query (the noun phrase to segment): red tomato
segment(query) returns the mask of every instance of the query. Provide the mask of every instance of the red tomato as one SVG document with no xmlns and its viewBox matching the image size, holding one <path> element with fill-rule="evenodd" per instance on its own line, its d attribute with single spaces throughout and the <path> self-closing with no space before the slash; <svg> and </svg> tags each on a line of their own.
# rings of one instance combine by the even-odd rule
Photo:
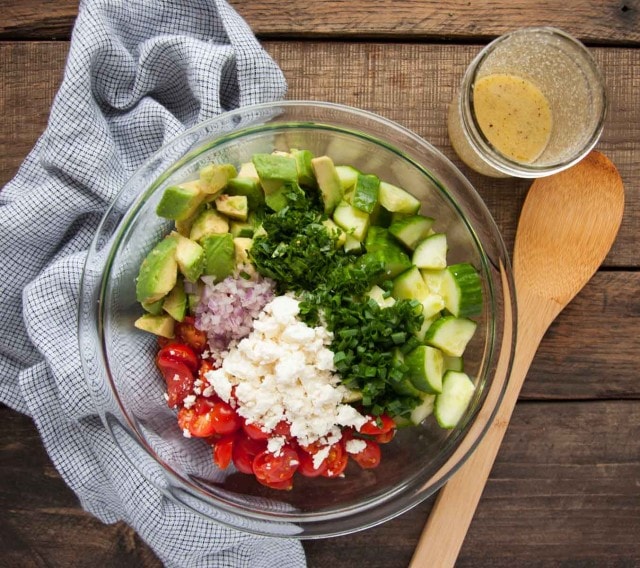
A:
<svg viewBox="0 0 640 568">
<path fill-rule="evenodd" d="M 280 482 L 270 482 L 258 480 L 260 483 L 272 489 L 281 490 L 291 490 L 293 487 L 293 478 L 289 478 Z"/>
<path fill-rule="evenodd" d="M 214 434 L 226 435 L 234 432 L 241 427 L 241 420 L 233 408 L 227 403 L 216 398 L 210 398 L 198 397 L 192 408 L 197 416 L 204 417 L 200 420 L 202 424 L 210 424 Z"/>
<path fill-rule="evenodd" d="M 290 423 L 285 420 L 282 420 L 274 427 L 272 435 L 277 436 L 281 436 L 285 437 L 288 442 L 292 438 L 291 431 L 291 427 Z"/>
<path fill-rule="evenodd" d="M 164 378 L 166 383 L 168 396 L 168 406 L 174 408 L 183 402 L 185 397 L 189 395 L 193 389 L 194 379 L 193 374 L 187 365 L 179 361 L 165 358 L 158 362 L 158 367 Z"/>
<path fill-rule="evenodd" d="M 325 477 L 329 477 L 330 478 L 340 476 L 344 471 L 348 462 L 348 455 L 345 451 L 341 442 L 332 445 L 327 458 L 326 459 L 326 470 L 321 474 Z"/>
<path fill-rule="evenodd" d="M 300 464 L 299 463 L 298 472 L 304 476 L 309 477 L 316 477 L 324 474 L 328 467 L 326 459 L 322 460 L 317 469 L 314 466 L 314 456 L 320 448 L 314 450 L 316 451 L 301 450 L 298 452 Z"/>
<path fill-rule="evenodd" d="M 292 448 L 286 445 L 281 448 L 280 452 L 276 455 L 265 450 L 255 457 L 252 465 L 254 474 L 259 482 L 271 486 L 271 484 L 279 484 L 292 478 L 300 463 L 298 453 Z"/>
<path fill-rule="evenodd" d="M 187 345 L 173 342 L 160 349 L 156 357 L 156 361 L 159 367 L 165 359 L 171 359 L 183 363 L 189 367 L 191 371 L 195 373 L 198 370 L 199 364 L 198 358 L 193 349 Z"/>
<path fill-rule="evenodd" d="M 211 359 L 203 359 L 200 366 L 198 373 L 200 379 L 206 382 L 206 378 L 205 375 L 208 371 L 213 370 L 219 368 L 219 365 L 215 364 Z"/>
<path fill-rule="evenodd" d="M 370 416 L 368 421 L 359 429 L 359 432 L 366 435 L 375 435 L 384 434 L 397 427 L 392 418 L 385 414 L 383 414 L 377 417 Z"/>
<path fill-rule="evenodd" d="M 213 450 L 213 462 L 221 469 L 226 469 L 231 462 L 235 435 L 228 435 L 223 437 L 215 443 Z"/>
<path fill-rule="evenodd" d="M 212 418 L 212 413 L 201 414 L 197 414 L 193 408 L 188 409 L 184 408 L 181 408 L 178 413 L 178 423 L 181 429 L 186 430 L 194 437 L 205 438 L 209 437 L 217 433 Z"/>
<path fill-rule="evenodd" d="M 391 441 L 395 436 L 397 430 L 394 428 L 385 433 L 376 435 L 374 438 L 377 443 L 381 444 L 385 444 Z"/>
<path fill-rule="evenodd" d="M 243 422 L 243 429 L 247 436 L 255 440 L 266 440 L 271 437 L 271 433 L 263 431 L 259 425 L 254 423 L 249 423 Z"/>
<path fill-rule="evenodd" d="M 253 474 L 253 469 L 252 465 L 255 457 L 266 449 L 266 441 L 262 440 L 254 440 L 245 435 L 241 432 L 237 432 L 233 446 L 232 453 L 232 459 L 235 466 L 241 473 Z"/>
<path fill-rule="evenodd" d="M 176 322 L 174 332 L 177 339 L 185 343 L 198 353 L 201 353 L 205 348 L 207 344 L 207 340 L 206 333 L 200 330 L 195 327 L 195 319 L 191 316 L 186 316 L 182 322 Z"/>
<path fill-rule="evenodd" d="M 350 454 L 353 459 L 364 469 L 369 469 L 377 467 L 379 465 L 381 458 L 381 452 L 379 444 L 371 440 L 362 440 L 366 443 L 366 447 L 357 454 Z"/>
</svg>

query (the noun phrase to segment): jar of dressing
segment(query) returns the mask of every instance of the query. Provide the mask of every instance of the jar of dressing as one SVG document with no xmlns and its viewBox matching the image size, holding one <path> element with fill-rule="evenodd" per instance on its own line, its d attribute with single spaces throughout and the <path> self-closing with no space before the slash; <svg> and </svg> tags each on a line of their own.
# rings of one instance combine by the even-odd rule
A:
<svg viewBox="0 0 640 568">
<path fill-rule="evenodd" d="M 606 96 L 602 76 L 590 53 L 579 41 L 559 29 L 547 27 L 521 29 L 500 37 L 485 47 L 475 58 L 466 71 L 460 89 L 449 108 L 448 124 L 449 136 L 454 150 L 469 167 L 488 176 L 533 178 L 546 176 L 567 168 L 581 160 L 596 144 L 601 134 L 606 114 Z"/>
</svg>

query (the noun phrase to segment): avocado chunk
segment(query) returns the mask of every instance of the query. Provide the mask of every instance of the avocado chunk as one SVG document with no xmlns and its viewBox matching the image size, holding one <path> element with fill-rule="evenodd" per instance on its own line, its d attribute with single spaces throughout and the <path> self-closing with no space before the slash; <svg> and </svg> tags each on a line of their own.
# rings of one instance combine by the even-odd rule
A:
<svg viewBox="0 0 640 568">
<path fill-rule="evenodd" d="M 246 178 L 251 179 L 259 184 L 259 177 L 256 169 L 253 162 L 245 162 L 247 163 L 242 163 L 238 172 L 237 178 Z"/>
<path fill-rule="evenodd" d="M 252 157 L 252 161 L 255 167 L 266 196 L 272 195 L 282 188 L 285 183 L 297 183 L 298 179 L 297 167 L 295 158 L 286 155 L 274 154 L 256 154 Z"/>
<path fill-rule="evenodd" d="M 134 322 L 134 326 L 137 328 L 165 338 L 174 338 L 174 327 L 175 321 L 170 315 L 160 315 L 144 314 Z"/>
<path fill-rule="evenodd" d="M 177 240 L 174 236 L 168 236 L 159 242 L 148 254 L 141 265 L 136 284 L 136 296 L 138 303 L 151 304 L 163 298 L 176 285 L 178 267 L 176 258 Z"/>
<path fill-rule="evenodd" d="M 179 270 L 186 279 L 191 282 L 196 282 L 202 273 L 204 266 L 205 257 L 203 248 L 196 242 L 177 233 L 171 233 L 177 239 L 176 258 Z"/>
<path fill-rule="evenodd" d="M 224 189 L 230 179 L 236 177 L 237 173 L 236 168 L 231 164 L 209 164 L 201 169 L 199 173 L 202 191 L 208 195 L 216 195 Z"/>
<path fill-rule="evenodd" d="M 181 186 L 171 186 L 165 189 L 156 209 L 157 216 L 178 221 L 189 218 L 197 209 L 204 199 L 205 195 L 197 186 L 185 184 Z"/>
<path fill-rule="evenodd" d="M 190 235 L 191 229 L 195 221 L 206 208 L 206 203 L 202 202 L 189 217 L 175 221 L 175 230 L 183 236 L 188 238 Z"/>
<path fill-rule="evenodd" d="M 221 213 L 232 219 L 243 221 L 247 221 L 248 211 L 248 201 L 246 196 L 240 195 L 230 196 L 232 195 L 223 194 L 216 198 L 215 203 L 216 209 Z"/>
<path fill-rule="evenodd" d="M 343 196 L 342 184 L 339 177 L 333 162 L 331 158 L 327 156 L 321 156 L 311 160 L 311 162 L 321 194 L 324 206 L 324 213 L 331 214 L 340 202 Z"/>
<path fill-rule="evenodd" d="M 307 150 L 302 150 L 292 149 L 291 153 L 295 160 L 298 174 L 298 184 L 311 188 L 315 188 L 317 184 L 312 165 L 313 154 Z"/>
<path fill-rule="evenodd" d="M 264 193 L 257 178 L 253 179 L 248 177 L 235 177 L 237 178 L 230 179 L 226 189 L 226 193 L 231 196 L 246 196 L 249 210 L 254 211 L 262 206 L 265 202 Z"/>
<path fill-rule="evenodd" d="M 149 313 L 154 315 L 158 315 L 162 313 L 163 309 L 163 298 L 155 302 L 149 303 L 143 302 L 141 305 L 143 309 Z"/>
<path fill-rule="evenodd" d="M 207 236 L 202 239 L 202 244 L 205 254 L 205 260 L 204 275 L 214 276 L 216 281 L 220 281 L 233 273 L 236 264 L 235 259 L 235 249 L 233 240 L 233 236 L 229 233 L 223 234 L 212 234 Z"/>
<path fill-rule="evenodd" d="M 187 298 L 182 280 L 179 278 L 176 284 L 166 297 L 163 304 L 164 311 L 170 315 L 176 321 L 181 322 L 184 318 L 186 314 L 187 304 Z"/>
<path fill-rule="evenodd" d="M 254 213 L 250 212 L 246 221 L 231 221 L 229 231 L 235 239 L 235 237 L 251 238 L 253 237 L 259 223 Z"/>
<path fill-rule="evenodd" d="M 228 220 L 213 209 L 204 209 L 193 223 L 189 236 L 190 240 L 198 241 L 202 240 L 205 236 L 212 234 L 223 234 L 229 232 L 229 224 Z"/>
<path fill-rule="evenodd" d="M 379 205 L 379 193 L 380 181 L 378 177 L 372 174 L 358 174 L 355 186 L 351 200 L 351 204 L 356 208 L 370 214 L 374 212 Z"/>
<path fill-rule="evenodd" d="M 241 237 L 233 238 L 234 249 L 236 262 L 238 265 L 245 264 L 249 262 L 249 251 L 253 243 L 253 239 Z"/>
</svg>

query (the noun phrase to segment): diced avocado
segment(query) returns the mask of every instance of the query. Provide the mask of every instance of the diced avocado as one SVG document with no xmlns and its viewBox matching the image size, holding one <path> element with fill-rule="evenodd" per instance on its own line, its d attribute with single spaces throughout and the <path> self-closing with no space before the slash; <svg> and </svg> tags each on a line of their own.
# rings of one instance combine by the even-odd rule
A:
<svg viewBox="0 0 640 568">
<path fill-rule="evenodd" d="M 246 196 L 249 210 L 254 211 L 263 205 L 265 201 L 264 196 L 264 192 L 257 179 L 245 177 L 237 177 L 229 180 L 226 191 L 227 194 L 231 196 Z"/>
<path fill-rule="evenodd" d="M 405 299 L 414 299 L 420 301 L 429 294 L 428 288 L 422 277 L 418 268 L 413 266 L 399 275 L 393 280 L 392 296 L 398 300 Z"/>
<path fill-rule="evenodd" d="M 346 234 L 344 246 L 345 253 L 359 254 L 363 252 L 363 244 L 359 241 L 350 235 Z"/>
<path fill-rule="evenodd" d="M 229 229 L 229 224 L 228 220 L 213 209 L 205 209 L 195 220 L 192 225 L 189 237 L 192 240 L 197 241 L 201 241 L 205 236 L 213 234 L 221 234 L 228 233 Z"/>
<path fill-rule="evenodd" d="M 203 201 L 190 216 L 185 219 L 177 220 L 175 222 L 175 227 L 176 231 L 185 237 L 189 237 L 194 222 L 206 208 L 206 205 Z"/>
<path fill-rule="evenodd" d="M 203 192 L 196 187 L 191 186 L 187 187 L 183 186 L 171 186 L 165 189 L 156 209 L 157 216 L 178 221 L 187 219 L 195 212 L 202 202 L 205 196 Z"/>
<path fill-rule="evenodd" d="M 224 234 L 213 234 L 205 236 L 201 241 L 205 254 L 205 266 L 203 274 L 214 276 L 216 281 L 220 281 L 232 274 L 236 264 L 235 259 L 235 249 L 232 235 L 229 232 Z"/>
<path fill-rule="evenodd" d="M 160 241 L 148 254 L 141 265 L 136 284 L 136 297 L 138 302 L 148 304 L 153 303 L 163 298 L 175 286 L 178 268 L 176 258 L 177 238 L 169 236 Z"/>
<path fill-rule="evenodd" d="M 422 345 L 417 347 L 405 356 L 404 362 L 407 367 L 407 375 L 414 386 L 421 391 L 427 393 L 436 394 L 442 391 L 442 378 L 444 370 L 443 357 L 442 353 L 439 349 L 426 345 Z"/>
<path fill-rule="evenodd" d="M 335 222 L 330 219 L 325 219 L 322 223 L 327 229 L 329 233 L 336 237 L 336 247 L 344 246 L 346 241 L 347 235 Z"/>
<path fill-rule="evenodd" d="M 390 307 L 394 305 L 396 301 L 392 296 L 385 297 L 385 291 L 377 285 L 373 285 L 369 291 L 367 292 L 367 296 L 375 301 L 381 308 L 385 308 Z"/>
<path fill-rule="evenodd" d="M 253 238 L 256 228 L 256 223 L 255 216 L 253 219 L 251 212 L 246 221 L 231 221 L 229 225 L 230 226 L 229 231 L 233 237 Z"/>
<path fill-rule="evenodd" d="M 336 224 L 361 243 L 365 239 L 370 223 L 370 218 L 368 214 L 360 210 L 353 207 L 342 199 L 337 205 L 333 214 L 333 219 Z"/>
<path fill-rule="evenodd" d="M 298 176 L 296 160 L 292 157 L 274 154 L 256 154 L 251 158 L 266 196 L 272 195 L 280 189 L 287 182 L 297 184 Z"/>
<path fill-rule="evenodd" d="M 241 237 L 237 237 L 233 239 L 235 259 L 237 264 L 246 264 L 250 262 L 248 253 L 253 243 L 253 239 Z"/>
<path fill-rule="evenodd" d="M 378 177 L 372 174 L 358 174 L 351 201 L 352 206 L 367 213 L 372 214 L 379 202 L 379 191 L 380 181 Z"/>
<path fill-rule="evenodd" d="M 390 233 L 402 243 L 410 249 L 414 250 L 417 244 L 424 239 L 430 234 L 434 219 L 432 218 L 420 215 L 412 215 L 394 221 L 389 227 Z"/>
<path fill-rule="evenodd" d="M 405 190 L 386 182 L 382 181 L 379 188 L 379 199 L 382 206 L 390 212 L 394 212 L 415 215 L 420 210 L 420 201 L 411 195 Z"/>
<path fill-rule="evenodd" d="M 162 307 L 164 299 L 161 299 L 155 302 L 149 303 L 143 302 L 141 305 L 145 311 L 149 313 L 154 315 L 158 315 L 162 313 Z"/>
<path fill-rule="evenodd" d="M 343 194 L 350 190 L 354 188 L 359 172 L 360 171 L 350 166 L 340 165 L 336 166 L 336 170 L 343 189 Z"/>
<path fill-rule="evenodd" d="M 265 195 L 265 201 L 267 206 L 274 211 L 279 211 L 289 205 L 289 199 L 288 195 L 292 194 L 297 194 L 303 197 L 304 192 L 296 182 L 287 182 L 272 193 Z"/>
<path fill-rule="evenodd" d="M 324 206 L 324 212 L 329 215 L 333 212 L 341 201 L 343 196 L 343 191 L 342 186 L 332 159 L 327 156 L 321 156 L 311 160 L 311 162 L 322 198 Z"/>
<path fill-rule="evenodd" d="M 229 180 L 237 176 L 236 168 L 231 164 L 209 164 L 201 169 L 199 173 L 202 191 L 203 191 L 210 196 L 220 193 L 226 186 Z"/>
<path fill-rule="evenodd" d="M 187 298 L 182 280 L 178 279 L 176 284 L 166 297 L 163 304 L 163 309 L 176 321 L 181 322 L 184 318 L 186 314 L 187 304 Z"/>
<path fill-rule="evenodd" d="M 160 315 L 144 314 L 134 322 L 134 326 L 137 328 L 165 338 L 174 338 L 174 327 L 175 321 L 170 315 Z"/>
<path fill-rule="evenodd" d="M 300 185 L 311 188 L 315 188 L 317 184 L 312 165 L 313 154 L 307 150 L 302 150 L 292 149 L 291 153 L 296 161 L 298 176 L 298 181 Z"/>
<path fill-rule="evenodd" d="M 238 178 L 246 178 L 251 179 L 259 183 L 259 177 L 256 168 L 252 162 L 248 162 L 241 164 L 241 165 L 237 175 Z"/>
<path fill-rule="evenodd" d="M 203 248 L 196 242 L 177 233 L 171 233 L 177 239 L 176 258 L 179 270 L 186 279 L 191 282 L 196 282 L 202 273 L 204 266 L 205 258 Z"/>
<path fill-rule="evenodd" d="M 236 195 L 234 196 L 223 194 L 216 198 L 215 203 L 216 209 L 221 213 L 232 219 L 243 221 L 247 221 L 248 211 L 248 201 L 246 196 L 242 195 Z"/>
<path fill-rule="evenodd" d="M 197 294 L 188 294 L 187 296 L 188 310 L 191 315 L 195 315 L 196 309 L 198 305 L 200 300 L 200 296 Z"/>
</svg>

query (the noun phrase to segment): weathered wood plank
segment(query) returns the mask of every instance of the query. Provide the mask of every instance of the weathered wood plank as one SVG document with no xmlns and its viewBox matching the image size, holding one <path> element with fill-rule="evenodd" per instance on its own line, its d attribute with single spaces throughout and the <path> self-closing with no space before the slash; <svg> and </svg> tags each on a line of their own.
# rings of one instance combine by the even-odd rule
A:
<svg viewBox="0 0 640 568">
<path fill-rule="evenodd" d="M 244 0 L 230 0 L 232 4 L 261 38 L 290 37 L 324 38 L 329 37 L 389 38 L 463 40 L 483 41 L 519 27 L 538 25 L 551 25 L 562 28 L 588 42 L 612 44 L 640 44 L 640 4 L 635 0 L 582 0 L 578 2 L 565 2 L 561 0 L 497 0 L 493 2 L 470 2 L 466 0 L 451 0 L 445 4 L 435 0 L 406 0 L 402 2 L 391 0 L 318 0 L 312 3 L 296 0 L 285 3 L 275 0 L 248 1 Z M 4 0 L 4 24 L 0 28 L 0 38 L 13 39 L 67 39 L 77 14 L 78 0 Z"/>
<path fill-rule="evenodd" d="M 552 565 L 631 566 L 640 563 L 640 493 L 636 487 L 640 474 L 640 415 L 633 400 L 564 403 L 532 402 L 518 405 L 459 559 L 458 566 L 547 566 Z M 0 508 L 4 511 L 0 536 L 4 558 L 15 558 L 21 566 L 136 566 L 154 568 L 161 566 L 147 547 L 123 525 L 104 526 L 82 511 L 49 462 L 30 420 L 8 409 L 0 407 Z M 349 536 L 304 543 L 310 568 L 365 566 L 372 568 L 400 568 L 407 565 L 432 502 L 428 500 L 405 514 L 378 527 Z"/>
<path fill-rule="evenodd" d="M 449 144 L 446 126 L 446 110 L 466 65 L 478 50 L 479 46 L 402 44 L 326 43 L 314 42 L 266 42 L 265 46 L 282 68 L 289 84 L 288 98 L 332 101 L 371 110 L 406 126 L 433 143 L 457 164 L 477 188 L 492 212 L 511 251 L 518 215 L 529 182 L 523 180 L 492 180 L 476 174 L 459 161 Z M 59 84 L 68 47 L 67 43 L 0 43 L 0 186 L 11 178 L 45 126 L 51 102 Z M 605 263 L 609 267 L 640 267 L 640 232 L 636 231 L 640 223 L 640 88 L 640 50 L 624 49 L 593 49 L 594 54 L 605 74 L 610 101 L 607 123 L 599 148 L 610 156 L 619 168 L 626 185 L 626 210 L 619 236 Z"/>
</svg>

